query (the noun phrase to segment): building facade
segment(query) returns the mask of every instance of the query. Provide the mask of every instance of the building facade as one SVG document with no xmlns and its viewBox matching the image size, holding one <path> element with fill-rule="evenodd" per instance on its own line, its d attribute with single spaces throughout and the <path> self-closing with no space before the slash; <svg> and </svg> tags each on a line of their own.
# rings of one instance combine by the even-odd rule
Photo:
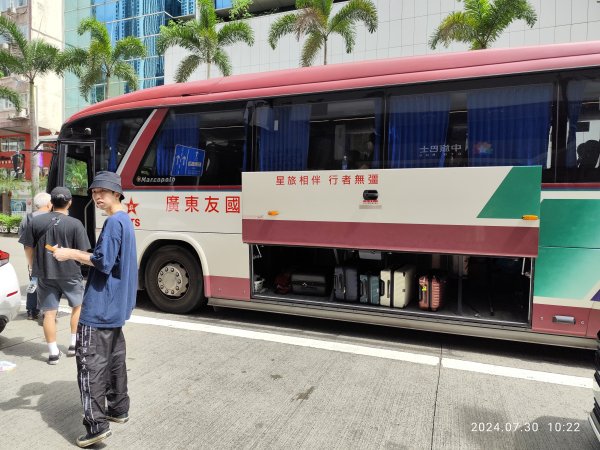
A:
<svg viewBox="0 0 600 450">
<path fill-rule="evenodd" d="M 0 100 L 0 169 L 10 173 L 14 168 L 14 153 L 20 153 L 19 169 L 24 169 L 25 177 L 30 178 L 30 152 L 19 152 L 31 148 L 30 130 L 29 91 L 28 81 L 23 77 L 11 74 L 0 79 L 0 85 L 11 88 L 21 94 L 23 108 L 18 114 L 11 103 L 5 100 Z M 62 48 L 62 10 L 54 1 L 30 0 L 0 0 L 0 14 L 14 21 L 28 39 L 40 38 L 58 48 Z M 56 114 L 57 104 L 62 109 L 63 100 L 62 79 L 53 73 L 36 78 L 36 103 L 37 119 L 40 135 L 54 134 L 59 130 L 62 123 L 62 117 Z M 51 158 L 51 154 L 38 154 L 38 162 L 42 176 L 47 172 Z M 0 44 L 4 50 L 17 51 L 3 37 Z"/>
<path fill-rule="evenodd" d="M 434 50 L 429 48 L 428 42 L 434 31 L 448 13 L 464 9 L 464 3 L 456 0 L 373 0 L 378 10 L 379 22 L 377 31 L 370 34 L 362 24 L 357 25 L 356 44 L 352 53 L 347 54 L 341 36 L 332 35 L 329 43 L 328 64 L 337 63 L 468 50 L 468 46 L 464 44 L 453 44 L 446 48 L 441 46 Z M 600 40 L 600 4 L 595 0 L 528 0 L 538 14 L 537 23 L 530 29 L 523 20 L 511 24 L 494 44 L 493 48 L 536 45 L 593 40 Z M 248 21 L 255 32 L 255 45 L 249 50 L 246 44 L 237 44 L 226 48 L 233 67 L 233 74 L 260 72 L 299 67 L 300 54 L 303 41 L 298 42 L 293 35 L 284 36 L 279 42 L 275 50 L 271 49 L 267 40 L 271 24 L 294 5 L 295 1 L 277 0 L 254 0 L 253 12 L 257 15 Z M 173 83 L 177 65 L 187 54 L 182 48 L 171 48 L 165 54 L 165 84 Z M 232 0 L 214 0 L 219 14 L 225 17 Z M 206 78 L 206 68 L 204 64 L 190 76 L 190 81 Z M 334 13 L 347 2 L 341 1 L 334 4 Z M 222 76 L 215 67 L 211 72 L 211 77 Z M 321 53 L 315 60 L 315 64 L 322 64 L 323 56 Z M 267 13 L 278 9 L 283 12 Z"/>
</svg>

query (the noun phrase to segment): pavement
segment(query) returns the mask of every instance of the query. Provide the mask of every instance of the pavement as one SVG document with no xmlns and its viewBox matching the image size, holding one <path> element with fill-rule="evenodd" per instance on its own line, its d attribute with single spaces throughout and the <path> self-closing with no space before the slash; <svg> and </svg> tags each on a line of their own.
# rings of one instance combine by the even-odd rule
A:
<svg viewBox="0 0 600 450">
<path fill-rule="evenodd" d="M 92 448 L 292 449 L 447 449 L 591 449 L 599 447 L 586 418 L 593 404 L 591 381 L 593 370 L 592 352 L 587 351 L 486 340 L 244 311 L 210 310 L 186 316 L 163 314 L 142 298 L 125 330 L 131 410 L 128 424 L 112 424 L 113 436 Z M 74 358 L 65 358 L 56 366 L 46 365 L 47 351 L 40 325 L 26 319 L 23 312 L 0 335 L 0 359 L 16 363 L 16 369 L 0 374 L 0 447 L 14 449 L 71 448 L 83 429 Z M 69 339 L 68 308 L 62 308 L 58 320 L 58 345 L 65 352 Z"/>
</svg>

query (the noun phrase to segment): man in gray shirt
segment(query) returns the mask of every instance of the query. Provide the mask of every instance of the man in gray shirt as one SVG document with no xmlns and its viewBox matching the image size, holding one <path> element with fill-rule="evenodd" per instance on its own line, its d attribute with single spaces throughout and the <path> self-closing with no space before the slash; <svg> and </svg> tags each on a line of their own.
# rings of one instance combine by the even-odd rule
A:
<svg viewBox="0 0 600 450">
<path fill-rule="evenodd" d="M 72 309 L 71 318 L 71 342 L 69 346 L 67 356 L 75 356 L 75 347 L 76 333 L 83 296 L 83 279 L 79 262 L 71 261 L 60 263 L 54 259 L 52 252 L 56 246 L 74 248 L 85 251 L 91 248 L 85 229 L 80 221 L 68 216 L 68 209 L 73 201 L 70 191 L 63 187 L 55 187 L 51 193 L 51 200 L 53 211 L 33 218 L 26 227 L 25 232 L 19 241 L 24 245 L 30 263 L 32 267 L 32 277 L 38 277 L 37 297 L 38 305 L 44 315 L 43 325 L 45 337 L 49 347 L 49 354 L 48 364 L 58 364 L 61 354 L 56 343 L 56 325 L 55 321 L 60 299 L 64 295 Z"/>
<path fill-rule="evenodd" d="M 32 218 L 50 211 L 52 207 L 50 194 L 44 192 L 40 192 L 33 198 L 33 212 L 23 217 L 18 230 L 18 235 L 20 239 L 22 237 L 28 224 Z M 39 315 L 39 310 L 37 304 L 37 292 L 30 292 L 28 287 L 26 306 L 28 320 L 37 320 Z M 31 277 L 32 266 L 28 264 L 28 269 L 30 276 L 30 286 L 37 286 L 37 279 Z"/>
</svg>

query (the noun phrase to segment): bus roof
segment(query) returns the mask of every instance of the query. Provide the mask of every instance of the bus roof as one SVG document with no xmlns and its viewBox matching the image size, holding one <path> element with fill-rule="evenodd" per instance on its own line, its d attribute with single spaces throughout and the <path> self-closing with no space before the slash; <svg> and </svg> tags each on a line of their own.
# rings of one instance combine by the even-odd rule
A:
<svg viewBox="0 0 600 450">
<path fill-rule="evenodd" d="M 227 101 L 362 88 L 490 76 L 517 73 L 539 72 L 560 69 L 600 66 L 600 41 L 585 42 L 512 48 L 494 49 L 364 61 L 359 62 L 246 74 L 184 83 L 171 84 L 137 91 L 106 100 L 88 107 L 73 115 L 67 122 L 98 114 L 142 108 L 151 108 L 219 101 Z"/>
</svg>

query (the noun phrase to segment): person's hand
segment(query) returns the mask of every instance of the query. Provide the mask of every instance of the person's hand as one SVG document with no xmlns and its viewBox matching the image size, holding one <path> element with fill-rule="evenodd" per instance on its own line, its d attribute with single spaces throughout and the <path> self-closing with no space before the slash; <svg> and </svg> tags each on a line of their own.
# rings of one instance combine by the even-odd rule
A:
<svg viewBox="0 0 600 450">
<path fill-rule="evenodd" d="M 57 246 L 54 251 L 53 254 L 54 258 L 59 261 L 66 261 L 70 259 L 69 255 L 70 253 L 70 249 L 66 248 L 62 248 Z"/>
</svg>

